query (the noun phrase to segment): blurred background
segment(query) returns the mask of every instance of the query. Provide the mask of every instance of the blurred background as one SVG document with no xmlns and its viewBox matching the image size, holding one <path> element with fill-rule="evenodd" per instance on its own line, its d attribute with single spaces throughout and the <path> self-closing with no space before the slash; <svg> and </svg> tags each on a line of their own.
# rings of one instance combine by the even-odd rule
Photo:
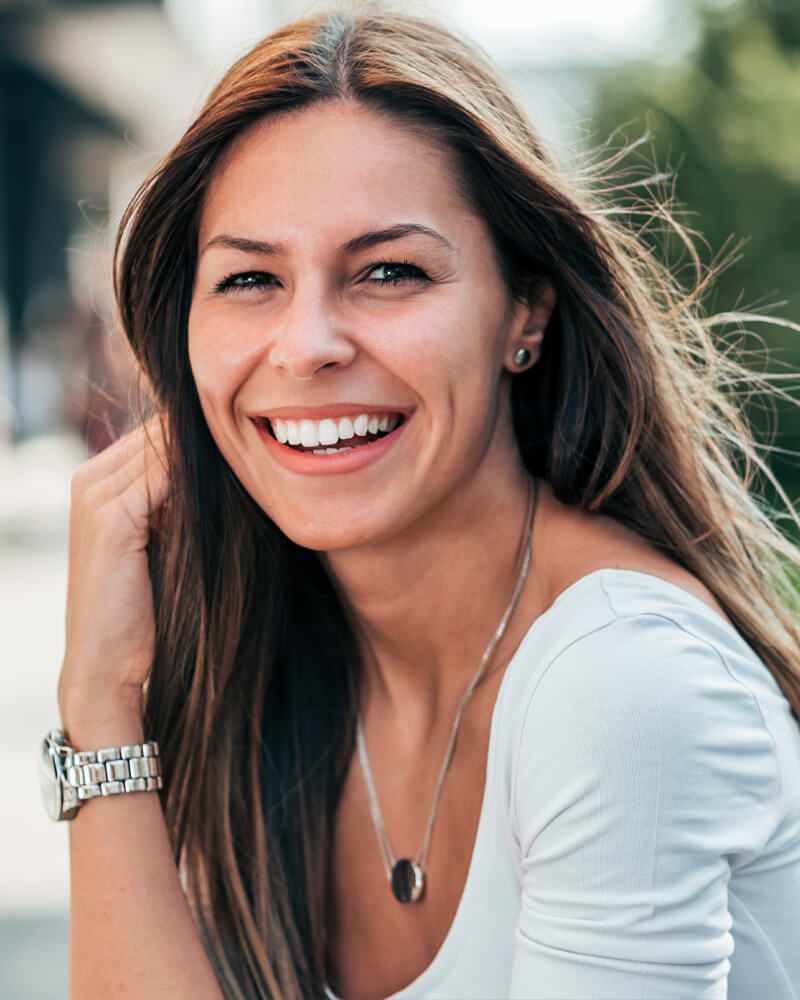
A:
<svg viewBox="0 0 800 1000">
<path fill-rule="evenodd" d="M 293 0 L 166 0 L 159 2 L 0 2 L 0 661 L 0 776 L 3 846 L 0 856 L 0 997 L 66 999 L 68 864 L 68 830 L 48 820 L 39 801 L 36 751 L 43 732 L 57 723 L 56 686 L 63 651 L 68 487 L 73 468 L 129 426 L 133 371 L 116 326 L 110 296 L 110 254 L 117 220 L 137 185 L 188 124 L 213 82 L 250 43 L 309 8 Z M 524 0 L 444 0 L 427 4 L 480 42 L 516 81 L 536 122 L 565 161 L 578 163 L 587 151 L 645 138 L 631 156 L 632 177 L 673 172 L 660 186 L 685 206 L 684 222 L 701 234 L 700 253 L 705 264 L 731 257 L 706 307 L 718 311 L 749 309 L 800 323 L 800 1 L 790 0 L 559 0 L 558 4 Z M 800 496 L 800 411 L 786 402 L 770 409 L 752 400 L 747 411 L 763 439 L 771 442 L 770 463 L 792 501 Z M 783 374 L 797 397 L 800 368 L 800 338 L 790 327 L 756 324 L 748 344 L 754 369 Z"/>
</svg>

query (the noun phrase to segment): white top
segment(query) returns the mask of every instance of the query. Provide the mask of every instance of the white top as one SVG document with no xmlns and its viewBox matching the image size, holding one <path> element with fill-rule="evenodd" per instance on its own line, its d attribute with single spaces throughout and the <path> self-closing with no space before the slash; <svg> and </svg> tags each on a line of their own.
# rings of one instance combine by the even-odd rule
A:
<svg viewBox="0 0 800 1000">
<path fill-rule="evenodd" d="M 484 794 L 472 859 L 463 893 L 445 941 L 427 969 L 392 998 L 524 998 L 528 1000 L 756 1000 L 800 1000 L 800 729 L 769 670 L 731 626 L 702 601 L 676 585 L 636 570 L 600 569 L 577 580 L 533 624 L 505 671 L 493 711 Z"/>
</svg>

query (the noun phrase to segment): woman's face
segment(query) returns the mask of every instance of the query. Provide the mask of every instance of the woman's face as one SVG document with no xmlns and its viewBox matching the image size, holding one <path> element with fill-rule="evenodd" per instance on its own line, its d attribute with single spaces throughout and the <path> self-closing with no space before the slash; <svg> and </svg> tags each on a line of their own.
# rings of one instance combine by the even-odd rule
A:
<svg viewBox="0 0 800 1000">
<path fill-rule="evenodd" d="M 285 534 L 303 546 L 330 551 L 374 544 L 427 524 L 451 523 L 454 513 L 479 509 L 488 493 L 519 477 L 520 462 L 512 436 L 509 393 L 513 350 L 524 344 L 536 355 L 546 316 L 514 300 L 502 279 L 486 227 L 461 197 L 449 153 L 434 139 L 415 134 L 390 117 L 353 103 L 328 101 L 260 123 L 236 140 L 210 182 L 199 227 L 199 258 L 189 320 L 189 356 L 203 411 L 219 450 L 249 493 Z"/>
</svg>

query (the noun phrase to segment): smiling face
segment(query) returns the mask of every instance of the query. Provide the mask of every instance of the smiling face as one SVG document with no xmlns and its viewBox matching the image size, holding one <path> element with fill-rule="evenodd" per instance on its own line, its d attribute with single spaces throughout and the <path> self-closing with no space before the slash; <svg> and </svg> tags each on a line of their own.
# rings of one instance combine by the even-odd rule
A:
<svg viewBox="0 0 800 1000">
<path fill-rule="evenodd" d="M 200 220 L 197 270 L 189 319 L 189 356 L 204 415 L 220 451 L 248 492 L 286 535 L 305 547 L 331 551 L 375 544 L 407 531 L 481 509 L 493 492 L 520 482 L 521 462 L 513 439 L 509 395 L 513 352 L 520 346 L 530 347 L 534 361 L 549 310 L 541 304 L 527 307 L 514 300 L 502 279 L 486 225 L 462 199 L 449 153 L 436 139 L 421 137 L 388 116 L 352 103 L 326 102 L 262 122 L 236 139 L 211 181 Z"/>
</svg>

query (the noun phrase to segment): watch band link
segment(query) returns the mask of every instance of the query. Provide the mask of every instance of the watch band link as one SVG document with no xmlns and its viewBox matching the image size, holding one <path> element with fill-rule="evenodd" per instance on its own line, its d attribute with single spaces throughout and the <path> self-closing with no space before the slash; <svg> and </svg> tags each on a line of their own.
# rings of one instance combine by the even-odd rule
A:
<svg viewBox="0 0 800 1000">
<path fill-rule="evenodd" d="M 64 770 L 68 784 L 76 790 L 78 799 L 82 801 L 95 797 L 143 791 L 158 790 L 162 788 L 161 768 L 157 741 L 150 741 L 143 744 L 110 747 L 95 751 L 71 751 Z"/>
</svg>

